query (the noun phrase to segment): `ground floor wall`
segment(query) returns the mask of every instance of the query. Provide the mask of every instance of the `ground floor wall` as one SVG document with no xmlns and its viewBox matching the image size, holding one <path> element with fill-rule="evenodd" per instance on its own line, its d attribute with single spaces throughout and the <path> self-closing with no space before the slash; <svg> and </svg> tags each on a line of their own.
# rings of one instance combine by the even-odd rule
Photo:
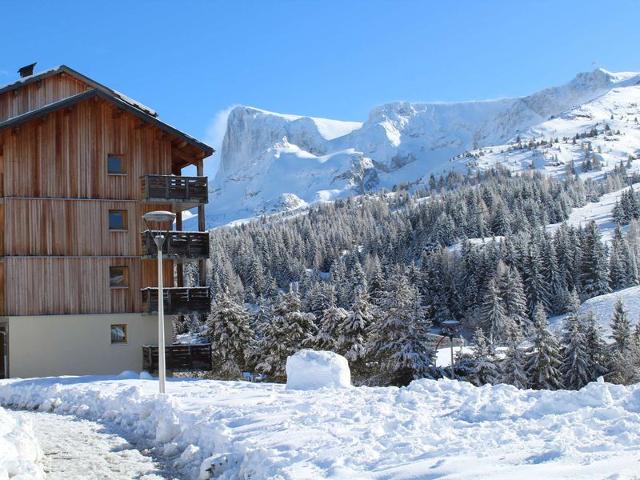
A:
<svg viewBox="0 0 640 480">
<path fill-rule="evenodd" d="M 142 345 L 157 345 L 158 331 L 157 316 L 134 313 L 120 314 L 64 315 L 22 316 L 0 317 L 0 326 L 4 327 L 6 338 L 7 369 L 9 377 L 36 377 L 65 375 L 116 374 L 126 370 L 140 371 L 142 367 Z M 165 337 L 169 344 L 172 339 L 172 322 L 169 316 L 165 322 Z"/>
</svg>

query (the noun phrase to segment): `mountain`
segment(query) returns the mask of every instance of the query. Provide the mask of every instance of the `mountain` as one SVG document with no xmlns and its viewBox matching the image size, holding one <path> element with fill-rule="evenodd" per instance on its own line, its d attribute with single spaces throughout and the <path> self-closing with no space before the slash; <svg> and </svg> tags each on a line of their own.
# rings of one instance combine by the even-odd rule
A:
<svg viewBox="0 0 640 480">
<path fill-rule="evenodd" d="M 394 102 L 374 108 L 364 123 L 340 121 L 275 113 L 246 106 L 235 107 L 230 113 L 221 152 L 221 164 L 213 183 L 207 214 L 209 227 L 243 218 L 281 211 L 294 210 L 313 202 L 329 200 L 402 184 L 424 182 L 428 175 L 452 169 L 481 168 L 500 163 L 514 169 L 534 167 L 547 169 L 551 173 L 563 173 L 571 162 L 580 165 L 585 159 L 583 144 L 561 146 L 521 143 L 533 139 L 570 137 L 609 125 L 611 136 L 599 149 L 599 168 L 606 169 L 640 150 L 640 133 L 636 117 L 640 115 L 640 73 L 614 73 L 598 69 L 591 72 L 581 73 L 565 85 L 546 89 L 525 97 L 453 103 L 422 103 Z"/>
</svg>

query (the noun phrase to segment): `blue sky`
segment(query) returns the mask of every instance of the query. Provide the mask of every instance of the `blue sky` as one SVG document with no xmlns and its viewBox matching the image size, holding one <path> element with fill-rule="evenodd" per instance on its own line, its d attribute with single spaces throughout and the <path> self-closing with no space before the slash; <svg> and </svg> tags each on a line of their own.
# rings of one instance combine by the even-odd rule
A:
<svg viewBox="0 0 640 480">
<path fill-rule="evenodd" d="M 3 42 L 0 47 L 0 85 L 15 80 L 17 67 L 37 60 L 39 70 L 64 63 L 155 108 L 164 120 L 200 138 L 217 144 L 220 134 L 220 113 L 234 104 L 246 104 L 276 111 L 350 120 L 365 120 L 372 106 L 395 100 L 450 101 L 522 95 L 570 80 L 576 73 L 600 66 L 612 70 L 640 70 L 640 26 L 640 2 L 628 0 L 592 1 L 330 1 L 108 1 L 100 2 L 4 0 Z"/>
</svg>

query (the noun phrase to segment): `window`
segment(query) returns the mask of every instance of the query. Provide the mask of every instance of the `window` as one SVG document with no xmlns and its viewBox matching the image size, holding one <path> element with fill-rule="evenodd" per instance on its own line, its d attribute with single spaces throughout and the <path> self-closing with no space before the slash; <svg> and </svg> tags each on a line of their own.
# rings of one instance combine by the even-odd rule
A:
<svg viewBox="0 0 640 480">
<path fill-rule="evenodd" d="M 117 175 L 125 174 L 124 165 L 124 160 L 122 155 L 114 154 L 107 154 L 107 164 L 108 174 Z"/>
<path fill-rule="evenodd" d="M 123 288 L 128 287 L 129 282 L 128 267 L 124 266 L 112 266 L 109 268 L 110 280 L 110 288 Z"/>
<path fill-rule="evenodd" d="M 114 344 L 123 343 L 127 343 L 127 324 L 112 324 L 110 328 L 111 336 L 111 343 Z"/>
<path fill-rule="evenodd" d="M 109 210 L 109 230 L 127 230 L 127 210 Z"/>
</svg>

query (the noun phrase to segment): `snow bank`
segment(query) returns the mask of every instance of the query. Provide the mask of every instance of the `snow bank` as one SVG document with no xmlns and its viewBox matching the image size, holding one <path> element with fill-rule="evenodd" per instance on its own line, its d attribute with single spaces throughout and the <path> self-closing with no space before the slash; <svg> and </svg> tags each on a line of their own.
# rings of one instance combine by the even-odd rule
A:
<svg viewBox="0 0 640 480">
<path fill-rule="evenodd" d="M 287 389 L 310 390 L 321 388 L 341 388 L 350 386 L 350 370 L 347 360 L 342 356 L 333 352 L 327 351 L 317 351 L 304 349 L 287 358 L 286 366 L 287 382 Z"/>
<path fill-rule="evenodd" d="M 254 479 L 329 479 L 489 478 L 494 479 L 551 478 L 582 479 L 605 478 L 630 479 L 637 475 L 640 458 L 640 385 L 627 387 L 595 382 L 578 391 L 530 391 L 503 385 L 476 387 L 464 382 L 419 380 L 404 388 L 376 388 L 358 387 L 307 391 L 291 390 L 276 384 L 198 380 L 170 380 L 167 385 L 168 397 L 158 396 L 156 381 L 110 377 L 62 377 L 24 380 L 0 380 L 0 403 L 28 408 L 39 408 L 120 425 L 133 439 L 140 438 L 166 456 L 186 478 Z"/>
<path fill-rule="evenodd" d="M 25 480 L 31 480 L 44 479 L 44 471 L 38 462 L 42 459 L 42 453 L 34 434 L 30 423 L 13 415 L 0 407 L 0 479 Z"/>
</svg>

